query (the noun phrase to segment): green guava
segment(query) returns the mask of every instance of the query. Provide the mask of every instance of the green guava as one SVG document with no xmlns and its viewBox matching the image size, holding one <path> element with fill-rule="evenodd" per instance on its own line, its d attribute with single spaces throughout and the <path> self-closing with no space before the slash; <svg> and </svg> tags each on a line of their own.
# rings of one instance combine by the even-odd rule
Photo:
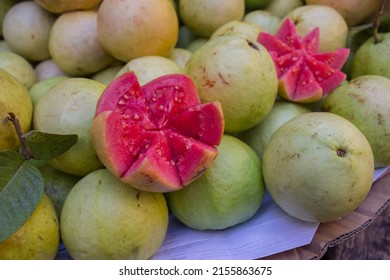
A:
<svg viewBox="0 0 390 280">
<path fill-rule="evenodd" d="M 284 124 L 274 133 L 265 149 L 262 162 L 263 174 L 266 187 L 275 203 L 292 216 L 305 221 L 314 222 L 327 222 L 339 219 L 355 210 L 363 201 L 371 188 L 374 174 L 374 158 L 372 149 L 366 137 L 354 124 L 344 118 L 332 113 L 322 112 L 309 112 L 296 117 Z"/>
<path fill-rule="evenodd" d="M 57 84 L 45 92 L 37 102 L 34 109 L 33 124 L 34 128 L 43 132 L 59 134 L 78 134 L 78 139 L 77 143 L 64 153 L 52 160 L 47 161 L 51 166 L 67 173 L 78 176 L 83 176 L 103 166 L 97 156 L 91 140 L 91 128 L 98 99 L 105 88 L 105 85 L 93 80 L 85 78 L 70 78 Z"/>
<path fill-rule="evenodd" d="M 33 67 L 31 63 L 22 56 L 12 52 L 2 51 L 4 52 L 0 52 L 0 68 L 5 70 L 13 76 L 20 82 L 28 89 L 37 81 L 37 77 Z"/>
<path fill-rule="evenodd" d="M 123 260 L 128 259 L 148 259 L 159 249 L 165 237 L 168 226 L 168 208 L 163 194 L 140 191 L 121 182 L 105 169 L 99 169 L 82 178 L 71 190 L 65 200 L 62 210 L 60 222 L 61 236 L 65 247 L 73 259 L 84 260 L 100 259 L 104 260 L 113 259 Z"/>
<path fill-rule="evenodd" d="M 63 204 L 68 194 L 73 187 L 82 177 L 71 175 L 58 170 L 47 164 L 46 164 L 38 168 L 40 171 L 44 180 L 45 187 L 44 188 L 45 193 L 52 203 L 56 211 L 58 218 L 60 218 Z"/>
<path fill-rule="evenodd" d="M 259 33 L 264 31 L 264 29 L 254 23 L 235 20 L 226 23 L 221 26 L 216 30 L 214 31 L 210 37 L 210 39 L 215 38 L 215 37 L 234 33 L 240 35 L 249 40 L 256 41 L 259 34 Z"/>
<path fill-rule="evenodd" d="M 238 137 L 250 146 L 256 153 L 260 160 L 262 158 L 265 148 L 269 141 L 271 137 L 278 128 L 288 121 L 297 116 L 311 111 L 302 105 L 299 104 L 281 101 L 277 101 L 274 105 L 269 113 L 266 118 L 254 127 L 250 129 L 239 134 Z"/>
<path fill-rule="evenodd" d="M 103 0 L 81 0 L 83 1 L 77 0 L 35 0 L 35 2 L 43 8 L 52 13 L 57 14 L 61 14 L 67 12 L 78 10 L 88 10 L 93 9 L 93 8 L 98 6 L 102 1 Z"/>
<path fill-rule="evenodd" d="M 326 97 L 323 104 L 322 110 L 330 112 L 341 116 L 348 120 L 358 127 L 368 140 L 374 153 L 375 166 L 380 167 L 390 165 L 390 79 L 377 75 L 363 75 L 351 80 L 349 83 L 342 85 L 337 88 Z"/>
<path fill-rule="evenodd" d="M 218 101 L 221 103 L 225 120 L 225 132 L 237 132 L 247 130 L 263 120 L 271 109 L 275 101 L 278 90 L 278 79 L 274 63 L 269 53 L 262 45 L 255 41 L 250 40 L 236 34 L 229 34 L 211 39 L 200 48 L 192 54 L 185 67 L 186 73 L 193 79 L 202 102 L 209 102 Z"/>
<path fill-rule="evenodd" d="M 261 164 L 255 153 L 250 147 L 240 140 L 232 136 L 224 135 L 218 148 L 219 154 L 212 166 L 200 177 L 185 188 L 174 192 L 171 192 L 166 195 L 169 208 L 177 219 L 192 228 L 200 230 L 219 230 L 234 226 L 244 222 L 251 218 L 257 211 L 261 205 L 265 190 L 262 175 Z"/>
<path fill-rule="evenodd" d="M 182 20 L 185 25 L 198 36 L 206 38 L 210 37 L 214 31 L 227 22 L 234 20 L 241 21 L 245 13 L 245 4 L 244 0 L 211 0 L 207 1 L 199 0 L 181 0 L 179 3 L 179 12 Z"/>
<path fill-rule="evenodd" d="M 60 82 L 70 78 L 69 77 L 59 76 L 55 76 L 57 77 L 53 77 L 38 81 L 30 87 L 29 92 L 30 97 L 33 105 L 34 108 L 36 104 L 36 103 L 45 92 Z"/>
<path fill-rule="evenodd" d="M 371 37 L 364 42 L 357 50 L 352 60 L 351 65 L 351 79 L 357 78 L 357 77 L 365 75 L 378 75 L 390 78 L 390 63 L 389 59 L 390 53 L 390 32 L 388 33 L 379 33 L 377 37 L 379 41 L 376 43 L 374 37 Z"/>
<path fill-rule="evenodd" d="M 246 13 L 243 19 L 243 22 L 249 22 L 253 23 L 257 25 L 265 31 L 272 34 L 275 34 L 281 22 L 281 18 L 277 16 L 273 15 L 268 11 L 264 10 L 255 10 L 248 13 Z"/>
</svg>

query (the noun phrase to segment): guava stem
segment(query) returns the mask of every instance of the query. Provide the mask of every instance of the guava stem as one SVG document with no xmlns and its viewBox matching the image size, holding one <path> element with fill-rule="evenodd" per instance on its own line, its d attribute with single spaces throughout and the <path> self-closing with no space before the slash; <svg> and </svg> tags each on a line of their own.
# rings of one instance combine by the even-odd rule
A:
<svg viewBox="0 0 390 280">
<path fill-rule="evenodd" d="M 374 18 L 373 27 L 373 32 L 374 44 L 376 44 L 380 42 L 379 38 L 378 37 L 378 31 L 380 24 L 380 18 L 384 10 L 385 6 L 387 2 L 387 0 L 382 0 L 380 4 L 376 14 Z"/>
<path fill-rule="evenodd" d="M 17 119 L 15 114 L 11 112 L 9 112 L 9 117 L 5 117 L 6 121 L 11 121 L 14 126 L 15 130 L 21 145 L 23 158 L 24 157 L 27 160 L 32 158 L 34 156 L 33 155 L 26 142 L 24 134 L 22 128 L 21 128 L 19 120 Z"/>
</svg>

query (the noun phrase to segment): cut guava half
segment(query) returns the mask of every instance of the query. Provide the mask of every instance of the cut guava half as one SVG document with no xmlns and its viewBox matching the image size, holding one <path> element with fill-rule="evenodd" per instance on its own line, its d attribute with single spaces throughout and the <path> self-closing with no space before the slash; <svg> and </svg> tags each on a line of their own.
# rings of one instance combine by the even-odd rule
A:
<svg viewBox="0 0 390 280">
<path fill-rule="evenodd" d="M 278 94 L 289 101 L 305 103 L 318 101 L 338 86 L 346 79 L 346 75 L 341 70 L 348 57 L 350 52 L 348 48 L 340 48 L 332 52 L 319 53 L 319 27 L 315 28 L 304 37 L 301 37 L 297 34 L 295 26 L 291 19 L 287 18 L 283 22 L 275 35 L 264 32 L 261 32 L 258 37 L 258 42 L 264 46 L 269 52 L 274 61 L 278 76 L 279 82 Z"/>
<path fill-rule="evenodd" d="M 95 117 L 92 126 L 93 143 L 99 158 L 107 169 L 122 181 L 138 189 L 155 192 L 167 192 L 180 189 L 196 179 L 209 168 L 218 154 L 217 147 L 220 143 L 224 129 L 224 120 L 221 106 L 219 102 L 206 103 L 202 104 L 199 97 L 192 79 L 184 74 L 169 74 L 155 79 L 141 87 L 134 72 L 126 72 L 111 82 L 102 94 L 97 104 Z"/>
</svg>

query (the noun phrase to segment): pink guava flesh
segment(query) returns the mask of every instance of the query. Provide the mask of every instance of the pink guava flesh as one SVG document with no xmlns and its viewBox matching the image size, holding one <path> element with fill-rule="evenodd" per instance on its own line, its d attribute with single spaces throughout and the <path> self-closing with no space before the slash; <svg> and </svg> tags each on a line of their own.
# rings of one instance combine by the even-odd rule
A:
<svg viewBox="0 0 390 280">
<path fill-rule="evenodd" d="M 189 76 L 182 74 L 171 74 L 160 77 L 148 83 L 141 87 L 134 73 L 127 72 L 117 78 L 109 84 L 99 99 L 96 109 L 96 113 L 92 128 L 93 142 L 96 151 L 104 166 L 122 181 L 134 187 L 144 190 L 155 192 L 167 192 L 179 189 L 187 185 L 202 174 L 210 167 L 218 153 L 217 148 L 222 138 L 224 127 L 224 120 L 221 106 L 219 102 L 201 103 L 193 81 Z"/>
<path fill-rule="evenodd" d="M 346 75 L 340 70 L 346 61 L 349 55 L 349 49 L 345 48 L 340 48 L 332 52 L 318 53 L 319 49 L 319 27 L 315 28 L 303 38 L 297 35 L 295 25 L 288 17 L 282 24 L 275 35 L 270 34 L 265 32 L 261 32 L 258 37 L 258 42 L 264 46 L 269 52 L 275 63 L 279 81 L 279 95 L 284 98 L 291 101 L 304 103 L 317 101 L 337 87 L 346 79 Z"/>
</svg>

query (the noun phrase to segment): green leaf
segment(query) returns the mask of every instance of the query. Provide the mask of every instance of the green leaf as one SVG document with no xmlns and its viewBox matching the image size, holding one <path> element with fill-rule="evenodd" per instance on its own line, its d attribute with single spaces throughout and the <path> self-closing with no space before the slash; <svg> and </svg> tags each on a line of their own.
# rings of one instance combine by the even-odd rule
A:
<svg viewBox="0 0 390 280">
<path fill-rule="evenodd" d="M 64 153 L 76 143 L 78 139 L 78 134 L 72 134 L 66 135 L 46 133 L 34 130 L 32 130 L 25 134 L 26 143 L 30 150 L 34 159 L 49 160 L 54 158 Z"/>
<path fill-rule="evenodd" d="M 0 154 L 0 242 L 2 242 L 19 229 L 28 219 L 38 204 L 44 191 L 44 180 L 39 170 L 34 166 L 24 159 L 21 155 L 16 152 L 10 151 L 1 151 Z"/>
</svg>

